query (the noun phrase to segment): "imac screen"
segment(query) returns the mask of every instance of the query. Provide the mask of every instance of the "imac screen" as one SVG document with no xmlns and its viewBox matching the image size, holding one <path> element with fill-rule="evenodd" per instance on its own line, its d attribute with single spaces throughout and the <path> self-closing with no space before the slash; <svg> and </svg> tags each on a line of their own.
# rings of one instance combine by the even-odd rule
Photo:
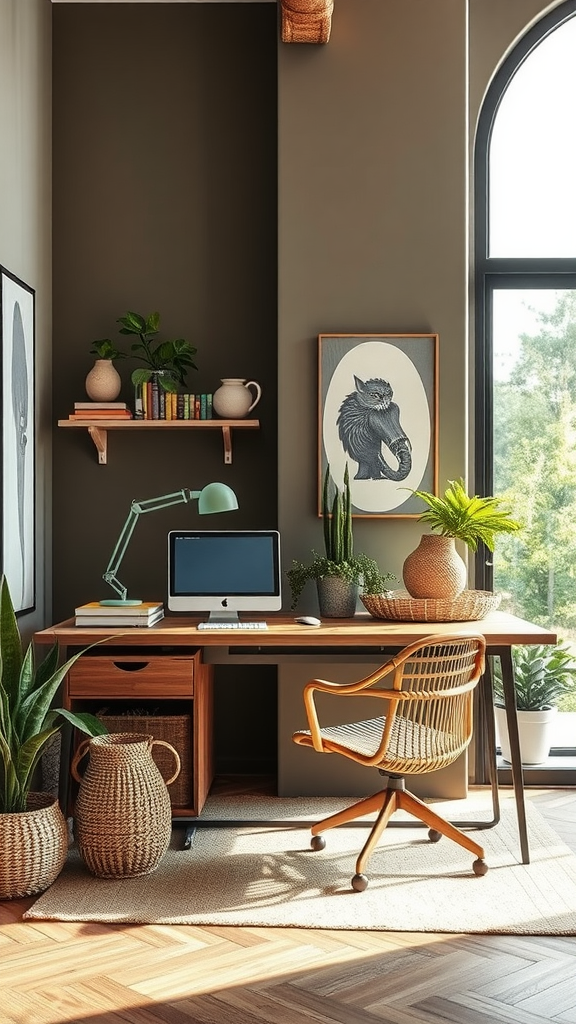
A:
<svg viewBox="0 0 576 1024">
<path fill-rule="evenodd" d="M 170 531 L 168 538 L 168 606 L 170 610 L 197 613 L 209 612 L 212 617 L 237 617 L 238 611 L 255 612 L 279 610 L 281 606 L 280 540 L 278 531 L 186 531 Z"/>
</svg>

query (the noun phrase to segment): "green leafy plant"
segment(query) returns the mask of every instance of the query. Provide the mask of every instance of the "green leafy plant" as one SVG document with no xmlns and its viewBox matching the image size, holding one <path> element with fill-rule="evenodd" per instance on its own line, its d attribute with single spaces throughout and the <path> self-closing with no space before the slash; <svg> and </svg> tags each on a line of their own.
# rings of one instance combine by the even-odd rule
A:
<svg viewBox="0 0 576 1024">
<path fill-rule="evenodd" d="M 428 509 L 419 518 L 419 522 L 426 522 L 433 530 L 437 530 L 444 536 L 449 536 L 462 540 L 472 551 L 476 551 L 479 543 L 483 542 L 490 551 L 494 550 L 495 536 L 499 533 L 512 533 L 522 528 L 521 524 L 513 519 L 510 511 L 502 506 L 501 499 L 493 497 L 468 496 L 464 486 L 464 480 L 448 481 L 448 486 L 442 498 L 426 491 L 417 490 L 411 491 L 428 505 Z"/>
<path fill-rule="evenodd" d="M 53 709 L 51 704 L 64 677 L 71 666 L 83 652 L 77 653 L 60 666 L 58 644 L 54 645 L 40 664 L 36 665 L 32 642 L 24 653 L 7 581 L 3 575 L 0 582 L 0 813 L 25 812 L 27 797 L 33 785 L 35 769 L 49 742 L 67 720 L 76 727 L 89 735 L 105 734 L 107 730 L 96 717 L 87 713 L 75 713 L 61 708 Z"/>
<path fill-rule="evenodd" d="M 312 560 L 308 564 L 294 559 L 287 573 L 292 599 L 291 607 L 295 608 L 306 583 L 310 580 L 317 580 L 327 576 L 336 576 L 349 582 L 361 585 L 364 593 L 378 594 L 386 591 L 386 583 L 396 578 L 391 574 L 382 572 L 374 559 L 362 553 L 354 554 L 349 477 L 348 466 L 346 465 L 342 493 L 336 486 L 331 497 L 330 468 L 328 464 L 323 482 L 322 501 L 322 512 L 325 555 L 312 550 Z"/>
<path fill-rule="evenodd" d="M 557 645 L 516 646 L 512 648 L 517 708 L 523 711 L 541 711 L 557 705 L 559 699 L 567 692 L 574 688 L 576 683 L 576 662 L 568 645 L 561 640 Z M 499 658 L 494 665 L 494 687 L 495 703 L 504 707 L 504 697 L 501 668 Z"/>
<path fill-rule="evenodd" d="M 166 392 L 176 392 L 179 384 L 184 386 L 187 370 L 197 368 L 192 358 L 198 350 L 184 339 L 161 341 L 154 345 L 153 340 L 159 331 L 160 313 L 154 312 L 146 317 L 134 312 L 128 311 L 125 316 L 118 318 L 117 323 L 121 324 L 120 333 L 138 338 L 130 347 L 134 358 L 143 362 L 146 367 L 133 370 L 131 377 L 132 383 L 136 386 L 144 384 L 150 380 L 154 373 L 158 373 L 159 384 Z"/>
<path fill-rule="evenodd" d="M 126 358 L 126 354 L 118 349 L 110 339 L 101 339 L 94 342 L 89 352 L 98 356 L 98 358 L 105 359 L 116 360 L 122 358 Z"/>
</svg>

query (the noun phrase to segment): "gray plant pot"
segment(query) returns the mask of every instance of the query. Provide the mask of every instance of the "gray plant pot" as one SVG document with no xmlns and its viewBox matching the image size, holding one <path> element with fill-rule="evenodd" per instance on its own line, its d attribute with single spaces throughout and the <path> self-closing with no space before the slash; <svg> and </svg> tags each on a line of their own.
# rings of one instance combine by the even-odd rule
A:
<svg viewBox="0 0 576 1024">
<path fill-rule="evenodd" d="M 321 617 L 351 618 L 355 615 L 359 591 L 359 586 L 337 576 L 328 576 L 317 580 L 317 587 L 320 613 Z"/>
</svg>

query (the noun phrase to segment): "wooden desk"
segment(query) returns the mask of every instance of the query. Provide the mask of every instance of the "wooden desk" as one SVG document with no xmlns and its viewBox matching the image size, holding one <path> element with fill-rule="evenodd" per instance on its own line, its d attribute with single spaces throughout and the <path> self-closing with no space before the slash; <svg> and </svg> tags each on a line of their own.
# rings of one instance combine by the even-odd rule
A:
<svg viewBox="0 0 576 1024">
<path fill-rule="evenodd" d="M 37 644 L 59 643 L 65 653 L 97 641 L 123 648 L 142 647 L 157 649 L 199 648 L 208 658 L 213 650 L 225 648 L 229 651 L 244 652 L 257 663 L 260 658 L 281 662 L 297 655 L 309 657 L 312 663 L 315 656 L 348 652 L 368 655 L 376 661 L 413 642 L 429 635 L 437 637 L 463 631 L 478 632 L 486 637 L 488 655 L 498 656 L 501 662 L 512 762 L 512 774 L 517 810 L 522 862 L 529 863 L 529 847 L 526 824 L 522 769 L 519 745 L 513 667 L 511 649 L 513 645 L 556 644 L 556 633 L 497 610 L 481 620 L 459 623 L 416 623 L 376 620 L 367 613 L 360 614 L 349 620 L 325 620 L 319 628 L 296 625 L 293 616 L 267 615 L 269 627 L 267 631 L 200 631 L 196 628 L 199 618 L 168 615 L 154 627 L 129 630 L 75 627 L 73 618 L 35 633 L 34 640 Z M 492 821 L 460 824 L 490 827 L 499 821 L 499 812 L 491 674 L 488 670 L 484 678 L 483 701 L 487 742 L 490 753 L 490 775 L 494 812 Z"/>
</svg>

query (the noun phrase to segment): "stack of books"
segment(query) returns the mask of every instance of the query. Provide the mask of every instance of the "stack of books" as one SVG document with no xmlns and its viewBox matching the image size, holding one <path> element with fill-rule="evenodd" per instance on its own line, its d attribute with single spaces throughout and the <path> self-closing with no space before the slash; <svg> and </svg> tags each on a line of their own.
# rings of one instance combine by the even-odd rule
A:
<svg viewBox="0 0 576 1024">
<path fill-rule="evenodd" d="M 67 417 L 72 421 L 85 420 L 112 419 L 131 419 L 133 414 L 128 408 L 126 402 L 106 402 L 91 401 L 87 402 L 74 402 L 74 412 Z"/>
<path fill-rule="evenodd" d="M 75 608 L 75 626 L 88 627 L 92 626 L 105 627 L 150 627 L 164 617 L 164 608 L 162 603 L 156 602 L 143 602 L 139 605 L 120 605 L 114 606 L 102 605 L 97 601 L 93 601 Z"/>
</svg>

